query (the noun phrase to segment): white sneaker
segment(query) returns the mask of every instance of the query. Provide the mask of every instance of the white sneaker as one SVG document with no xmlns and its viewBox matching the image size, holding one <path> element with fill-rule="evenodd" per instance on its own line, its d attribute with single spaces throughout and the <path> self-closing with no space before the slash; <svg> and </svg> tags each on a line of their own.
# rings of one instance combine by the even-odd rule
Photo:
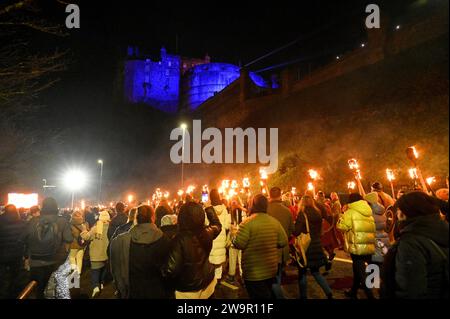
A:
<svg viewBox="0 0 450 319">
<path fill-rule="evenodd" d="M 100 294 L 100 289 L 99 287 L 95 287 L 92 292 L 92 297 L 91 297 L 92 299 L 96 297 Z"/>
</svg>

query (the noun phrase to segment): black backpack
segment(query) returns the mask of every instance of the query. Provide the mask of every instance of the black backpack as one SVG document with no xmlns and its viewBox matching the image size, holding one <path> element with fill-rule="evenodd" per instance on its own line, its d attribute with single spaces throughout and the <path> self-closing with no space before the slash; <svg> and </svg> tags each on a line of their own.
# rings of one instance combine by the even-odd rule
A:
<svg viewBox="0 0 450 319">
<path fill-rule="evenodd" d="M 58 233 L 58 226 L 56 221 L 52 221 L 44 219 L 40 219 L 36 224 L 33 231 L 31 238 L 31 254 L 35 259 L 44 258 L 49 258 L 56 255 L 61 245 L 61 239 Z"/>
</svg>

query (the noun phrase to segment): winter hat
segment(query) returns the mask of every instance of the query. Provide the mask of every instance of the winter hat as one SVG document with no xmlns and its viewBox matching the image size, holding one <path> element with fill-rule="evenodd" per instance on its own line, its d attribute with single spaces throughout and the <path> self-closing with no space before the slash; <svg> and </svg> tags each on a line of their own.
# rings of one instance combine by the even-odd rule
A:
<svg viewBox="0 0 450 319">
<path fill-rule="evenodd" d="M 436 199 L 420 191 L 415 191 L 404 195 L 399 198 L 396 203 L 394 209 L 400 209 L 403 214 L 408 218 L 412 218 L 420 216 L 435 214 L 439 214 L 439 207 L 436 201 Z"/>
<path fill-rule="evenodd" d="M 373 192 L 369 193 L 364 196 L 364 200 L 365 200 L 370 204 L 376 204 L 378 201 L 378 193 L 376 192 Z"/>
<path fill-rule="evenodd" d="M 57 215 L 59 211 L 58 212 L 58 207 L 57 203 L 55 199 L 51 197 L 49 197 L 44 199 L 42 204 L 41 215 Z"/>
<path fill-rule="evenodd" d="M 263 195 L 261 194 L 257 194 L 253 199 L 252 203 L 251 212 L 254 213 L 266 213 L 267 211 L 268 202 L 267 198 Z"/>
<path fill-rule="evenodd" d="M 97 220 L 96 227 L 96 234 L 97 238 L 101 238 L 101 237 L 103 233 L 103 228 L 104 224 L 109 223 L 110 219 L 110 216 L 108 212 L 106 211 L 101 211 L 99 215 L 98 222 Z"/>
<path fill-rule="evenodd" d="M 162 217 L 161 222 L 161 227 L 163 226 L 167 226 L 176 225 L 177 223 L 177 215 L 173 214 L 171 215 L 166 215 Z"/>
<path fill-rule="evenodd" d="M 352 193 L 349 195 L 348 204 L 350 204 L 364 199 L 363 198 L 359 193 Z"/>
</svg>

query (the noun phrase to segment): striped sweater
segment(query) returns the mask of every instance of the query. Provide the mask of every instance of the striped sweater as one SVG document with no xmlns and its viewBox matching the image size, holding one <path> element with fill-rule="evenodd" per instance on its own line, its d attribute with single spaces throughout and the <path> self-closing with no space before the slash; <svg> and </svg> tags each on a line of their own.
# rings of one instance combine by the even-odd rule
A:
<svg viewBox="0 0 450 319">
<path fill-rule="evenodd" d="M 276 276 L 278 261 L 278 249 L 283 247 L 288 244 L 287 236 L 282 226 L 279 221 L 265 213 L 255 213 L 240 224 L 239 229 L 233 241 L 235 248 L 242 250 L 242 260 L 243 278 L 247 281 L 260 281 L 272 278 Z"/>
</svg>

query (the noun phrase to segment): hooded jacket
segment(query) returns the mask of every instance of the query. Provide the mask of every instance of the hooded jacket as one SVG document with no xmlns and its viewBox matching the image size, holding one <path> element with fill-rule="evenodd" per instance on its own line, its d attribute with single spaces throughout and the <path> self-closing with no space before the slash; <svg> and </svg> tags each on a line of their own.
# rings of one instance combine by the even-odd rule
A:
<svg viewBox="0 0 450 319">
<path fill-rule="evenodd" d="M 213 240 L 221 233 L 221 224 L 219 219 L 213 208 L 209 207 L 204 210 L 200 205 L 193 203 L 186 203 L 187 208 L 183 211 L 183 205 L 178 216 L 179 231 L 172 241 L 167 264 L 162 269 L 163 276 L 172 282 L 175 290 L 182 292 L 195 292 L 207 288 L 209 284 L 213 281 L 215 273 L 215 268 L 209 261 L 209 257 L 211 250 Z M 205 226 L 205 210 L 209 222 L 209 226 Z"/>
<path fill-rule="evenodd" d="M 111 270 L 113 278 L 121 298 L 147 299 L 173 298 L 173 292 L 163 280 L 160 269 L 166 262 L 169 250 L 169 241 L 158 228 L 153 224 L 146 223 L 136 225 L 127 232 L 120 235 L 113 239 L 111 245 Z"/>
<path fill-rule="evenodd" d="M 449 226 L 447 222 L 440 220 L 439 214 L 433 214 L 424 216 L 415 217 L 402 222 L 402 227 L 398 241 L 389 252 L 385 259 L 383 279 L 384 287 L 383 291 L 393 294 L 395 298 L 418 299 L 426 298 L 428 299 L 449 298 L 449 266 L 448 262 L 449 250 Z M 388 289 L 385 284 L 393 283 Z"/>
<path fill-rule="evenodd" d="M 375 192 L 371 192 L 366 195 L 365 198 L 372 210 L 376 228 L 376 232 L 375 236 L 376 240 L 376 249 L 375 253 L 372 257 L 372 261 L 382 263 L 384 254 L 383 252 L 383 247 L 385 247 L 384 249 L 388 249 L 390 246 L 389 234 L 385 232 L 386 224 L 386 218 L 385 209 L 382 205 L 378 203 L 378 194 Z"/>
<path fill-rule="evenodd" d="M 97 227 L 99 227 L 100 222 L 97 222 L 89 231 L 81 233 L 81 237 L 85 240 L 90 241 L 89 248 L 89 254 L 91 262 L 102 262 L 108 260 L 107 250 L 108 250 L 109 241 L 107 236 L 109 225 L 109 223 L 103 223 L 102 227 L 103 227 L 101 235 L 97 230 Z"/>
<path fill-rule="evenodd" d="M 212 247 L 209 259 L 211 263 L 216 265 L 224 263 L 226 260 L 226 252 L 227 236 L 226 231 L 230 229 L 231 223 L 231 216 L 228 211 L 225 205 L 222 204 L 214 206 L 213 207 L 217 215 L 222 226 L 222 229 L 220 233 L 214 241 Z"/>
<path fill-rule="evenodd" d="M 348 204 L 348 209 L 341 217 L 336 227 L 345 233 L 346 251 L 355 255 L 373 255 L 375 252 L 375 232 L 376 234 L 375 224 L 371 208 L 367 202 L 363 200 L 361 200 Z"/>
</svg>

